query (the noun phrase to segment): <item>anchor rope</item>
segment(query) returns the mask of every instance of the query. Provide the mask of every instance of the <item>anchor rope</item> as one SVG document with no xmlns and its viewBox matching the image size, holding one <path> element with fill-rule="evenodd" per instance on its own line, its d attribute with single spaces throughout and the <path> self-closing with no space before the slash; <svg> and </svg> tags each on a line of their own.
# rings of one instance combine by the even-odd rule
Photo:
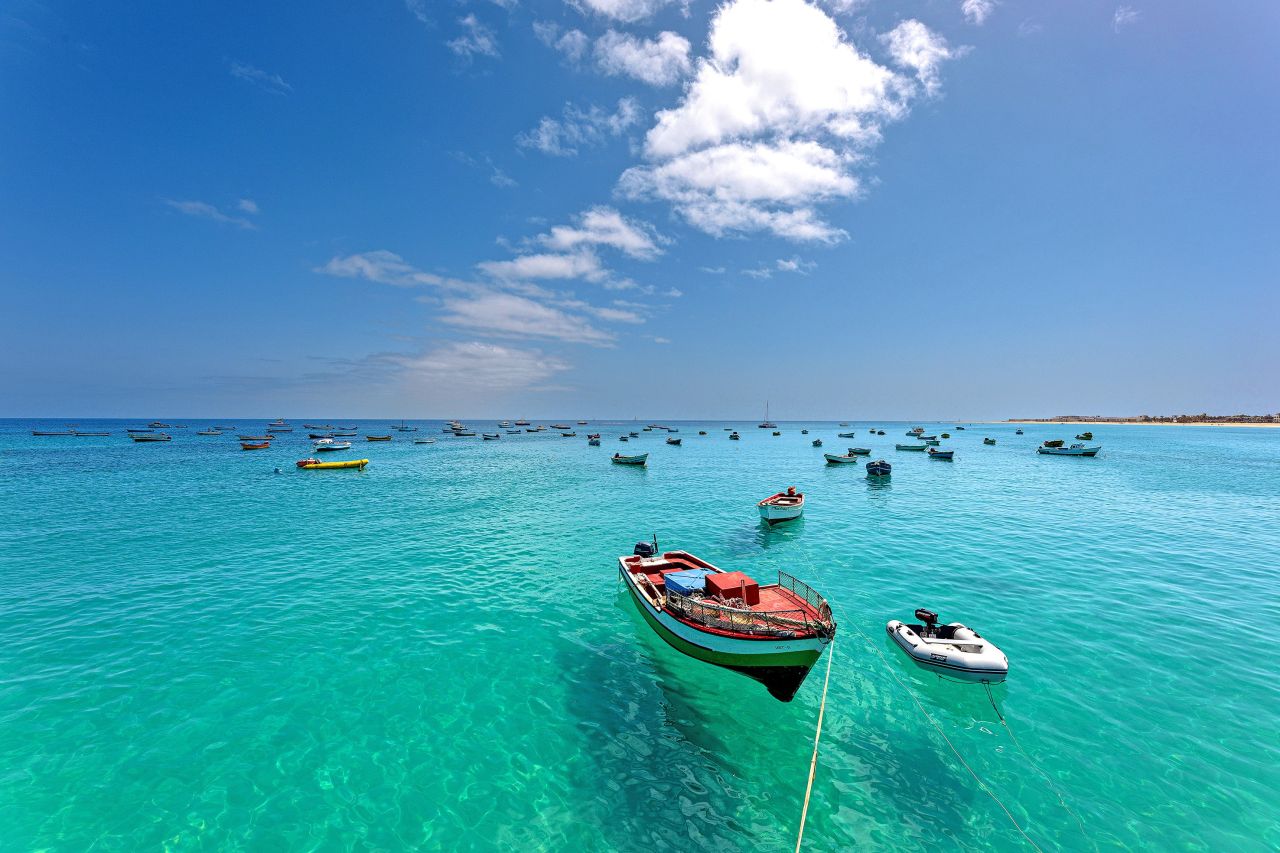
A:
<svg viewBox="0 0 1280 853">
<path fill-rule="evenodd" d="M 819 746 L 832 663 L 834 655 L 835 639 L 833 637 L 828 649 L 828 662 L 815 733 L 814 746 L 797 837 L 796 853 L 800 852 L 810 799 L 811 792 L 816 770 Z"/>
<path fill-rule="evenodd" d="M 1090 843 L 1094 850 L 1098 849 L 1096 844 L 1089 835 L 1081 818 L 1070 806 L 1067 802 L 1065 796 L 1052 779 L 1034 760 L 1016 737 L 1004 716 L 996 704 L 989 682 L 982 682 L 990 703 L 1006 733 L 1033 769 L 1043 777 L 1064 809 L 1074 818 L 1079 827 L 1082 834 Z"/>
<path fill-rule="evenodd" d="M 942 738 L 960 763 L 983 791 L 999 806 L 1015 829 L 1032 848 L 1042 853 L 1042 849 L 1023 828 L 1006 805 L 968 763 L 946 734 L 938 722 L 932 717 L 916 695 L 895 673 L 892 665 L 856 622 L 852 626 L 867 645 L 879 658 L 889 675 L 912 700 L 920 712 Z M 812 575 L 817 573 L 806 549 L 801 551 Z M 807 812 L 809 795 L 807 790 L 801 821 L 800 833 L 803 834 L 804 817 Z M 815 735 L 815 750 L 813 760 L 816 764 L 817 744 L 817 735 Z M 811 788 L 813 776 L 813 768 L 811 764 L 809 785 Z M 818 731 L 820 735 L 822 713 L 820 709 Z M 823 706 L 825 706 L 826 686 L 824 682 Z M 796 853 L 800 851 L 800 837 L 797 841 Z M 829 658 L 827 675 L 829 679 L 831 661 Z"/>
</svg>

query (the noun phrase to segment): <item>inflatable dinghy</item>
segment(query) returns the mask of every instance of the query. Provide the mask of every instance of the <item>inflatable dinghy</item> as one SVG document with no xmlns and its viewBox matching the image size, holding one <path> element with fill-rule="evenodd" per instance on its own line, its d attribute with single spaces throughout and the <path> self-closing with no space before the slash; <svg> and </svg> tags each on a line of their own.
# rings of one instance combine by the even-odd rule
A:
<svg viewBox="0 0 1280 853">
<path fill-rule="evenodd" d="M 938 614 L 923 608 L 915 610 L 915 616 L 925 624 L 906 624 L 897 620 L 888 621 L 886 631 L 897 644 L 917 665 L 971 681 L 1003 682 L 1007 677 L 1008 663 L 1006 655 L 992 643 L 982 638 L 977 632 L 958 622 L 942 625 L 937 624 Z"/>
</svg>

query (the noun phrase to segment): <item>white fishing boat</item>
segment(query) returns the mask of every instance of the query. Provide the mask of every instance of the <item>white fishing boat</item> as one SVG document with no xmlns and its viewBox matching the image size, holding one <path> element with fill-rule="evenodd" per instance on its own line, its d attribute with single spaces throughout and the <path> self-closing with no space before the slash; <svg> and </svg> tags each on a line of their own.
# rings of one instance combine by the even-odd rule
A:
<svg viewBox="0 0 1280 853">
<path fill-rule="evenodd" d="M 766 400 L 766 410 L 765 419 L 758 426 L 758 428 L 767 429 L 776 429 L 778 425 L 769 419 L 769 404 Z"/>
<path fill-rule="evenodd" d="M 804 502 L 804 494 L 798 492 L 795 487 L 790 487 L 784 492 L 780 492 L 762 500 L 757 505 L 761 519 L 772 525 L 798 518 L 803 514 Z"/>
<path fill-rule="evenodd" d="M 482 433 L 482 438 L 487 441 L 492 440 L 498 440 L 502 437 L 500 433 Z"/>
<path fill-rule="evenodd" d="M 436 439 L 432 437 L 425 438 L 420 438 L 414 439 L 414 444 L 432 444 L 436 443 Z"/>
<path fill-rule="evenodd" d="M 937 624 L 938 614 L 924 608 L 915 610 L 915 616 L 924 624 L 906 624 L 898 620 L 890 620 L 886 626 L 886 631 L 898 646 L 919 666 L 967 680 L 1001 682 L 1007 678 L 1008 662 L 1006 655 L 992 643 L 982 638 L 977 632 L 958 622 L 942 625 Z"/>
<path fill-rule="evenodd" d="M 321 439 L 313 442 L 315 452 L 329 452 L 350 450 L 352 447 L 352 443 L 348 441 L 335 441 L 332 439 Z"/>
</svg>

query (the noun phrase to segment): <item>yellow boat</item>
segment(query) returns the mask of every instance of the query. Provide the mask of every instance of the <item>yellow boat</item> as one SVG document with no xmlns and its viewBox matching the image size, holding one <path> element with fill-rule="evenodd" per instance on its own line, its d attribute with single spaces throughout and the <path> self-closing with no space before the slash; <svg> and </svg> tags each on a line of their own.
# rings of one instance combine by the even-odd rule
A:
<svg viewBox="0 0 1280 853">
<path fill-rule="evenodd" d="M 322 461 L 312 458 L 300 460 L 296 463 L 299 469 L 362 469 L 369 463 L 368 459 L 337 461 Z"/>
</svg>

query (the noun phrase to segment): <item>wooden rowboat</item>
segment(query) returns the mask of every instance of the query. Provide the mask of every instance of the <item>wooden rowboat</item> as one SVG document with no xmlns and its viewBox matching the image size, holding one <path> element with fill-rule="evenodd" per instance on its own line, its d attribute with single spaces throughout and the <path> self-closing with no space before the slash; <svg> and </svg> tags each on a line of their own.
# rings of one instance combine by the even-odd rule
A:
<svg viewBox="0 0 1280 853">
<path fill-rule="evenodd" d="M 622 465 L 639 466 L 646 466 L 648 453 L 630 456 L 623 455 L 618 452 L 611 458 L 613 463 Z"/>
<path fill-rule="evenodd" d="M 368 459 L 325 462 L 314 458 L 310 458 L 297 461 L 296 465 L 299 469 L 310 470 L 323 470 L 352 469 L 361 470 L 369 463 Z"/>
<path fill-rule="evenodd" d="M 777 572 L 777 583 L 762 584 L 740 571 L 728 572 L 683 550 L 658 554 L 656 547 L 642 541 L 632 555 L 619 557 L 619 572 L 637 608 L 649 626 L 674 649 L 693 658 L 743 674 L 764 685 L 771 695 L 784 702 L 791 701 L 837 630 L 828 604 L 815 590 L 785 572 Z"/>
</svg>

